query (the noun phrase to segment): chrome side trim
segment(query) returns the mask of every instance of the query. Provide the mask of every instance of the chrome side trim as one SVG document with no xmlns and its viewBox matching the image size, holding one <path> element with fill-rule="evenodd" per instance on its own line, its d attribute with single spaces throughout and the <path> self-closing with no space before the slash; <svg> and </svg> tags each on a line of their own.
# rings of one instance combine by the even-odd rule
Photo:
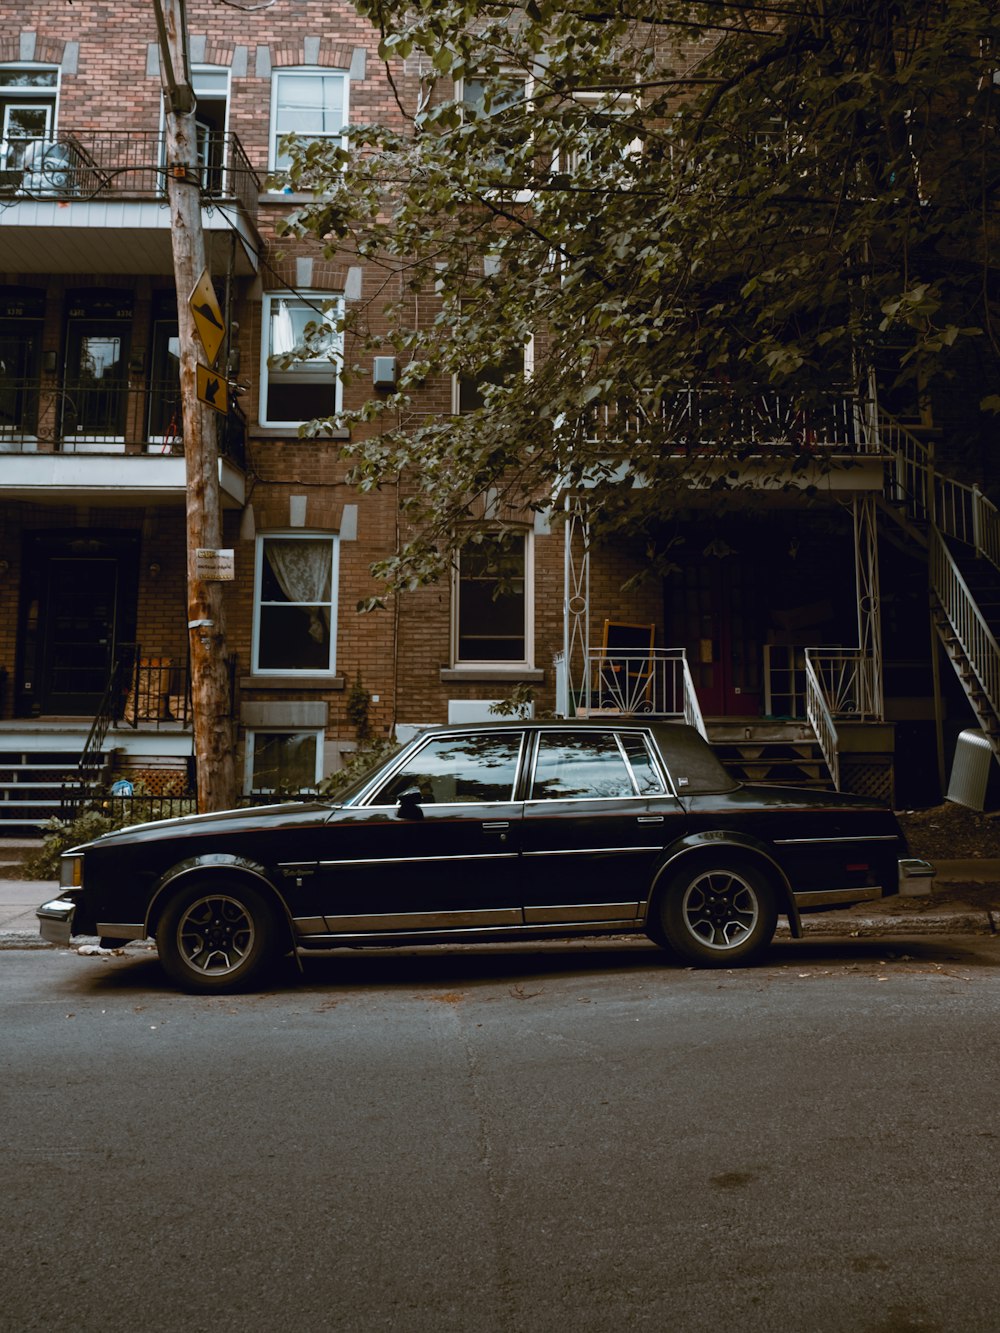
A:
<svg viewBox="0 0 1000 1333">
<path fill-rule="evenodd" d="M 388 941 L 402 939 L 409 943 L 443 943 L 471 938 L 490 942 L 518 937 L 535 938 L 542 936 L 603 935 L 610 933 L 639 933 L 635 918 L 574 926 L 570 923 L 507 926 L 464 929 L 443 929 L 421 932 L 416 940 L 412 932 L 402 931 L 388 932 L 358 931 L 308 937 L 308 950 L 327 945 L 332 949 L 355 944 L 383 945 Z"/>
<path fill-rule="evenodd" d="M 375 857 L 352 859 L 322 860 L 312 864 L 320 868 L 333 868 L 343 866 L 363 866 L 368 865 L 383 866 L 395 864 L 407 864 L 483 860 L 516 859 L 519 854 L 515 851 L 482 853 L 431 855 L 420 856 L 414 855 L 402 857 Z"/>
<path fill-rule="evenodd" d="M 585 923 L 589 922 L 600 923 L 624 920 L 634 923 L 637 917 L 639 906 L 638 901 L 633 902 L 598 904 L 578 904 L 567 906 L 537 906 L 524 908 L 524 919 L 526 924 L 536 924 L 574 922 Z"/>
<path fill-rule="evenodd" d="M 365 934 L 406 931 L 427 931 L 439 929 L 477 929 L 481 927 L 497 927 L 523 924 L 520 908 L 494 908 L 465 911 L 446 911 L 328 916 L 325 920 L 325 929 L 338 934 L 360 932 Z"/>
<path fill-rule="evenodd" d="M 132 923 L 98 922 L 96 926 L 96 931 L 99 937 L 124 940 L 141 940 L 148 937 L 144 923 Z"/>
<path fill-rule="evenodd" d="M 325 920 L 321 917 L 307 917 L 305 918 L 293 918 L 293 925 L 297 933 L 302 936 L 324 933 L 327 929 Z"/>
<path fill-rule="evenodd" d="M 895 842 L 899 841 L 898 835 L 889 834 L 887 835 L 863 835 L 783 839 L 774 839 L 775 845 L 793 845 L 826 844 L 888 841 Z"/>
<path fill-rule="evenodd" d="M 880 899 L 885 896 L 882 886 L 866 886 L 866 887 L 800 892 L 793 893 L 796 905 L 802 908 L 831 905 L 847 905 L 855 903 Z"/>
<path fill-rule="evenodd" d="M 643 853 L 658 852 L 663 849 L 657 842 L 644 845 L 624 847 L 617 846 L 603 847 L 585 847 L 565 849 L 552 849 L 526 850 L 521 853 L 523 857 L 549 857 L 572 856 L 602 854 L 607 855 L 617 855 L 625 853 Z"/>
</svg>

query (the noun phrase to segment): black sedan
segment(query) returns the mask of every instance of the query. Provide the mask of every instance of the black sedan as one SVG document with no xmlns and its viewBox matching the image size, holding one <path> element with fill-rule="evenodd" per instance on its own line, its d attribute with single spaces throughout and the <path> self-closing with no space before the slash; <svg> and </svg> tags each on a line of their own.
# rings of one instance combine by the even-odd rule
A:
<svg viewBox="0 0 1000 1333">
<path fill-rule="evenodd" d="M 153 936 L 167 974 L 186 991 L 219 992 L 260 984 L 275 958 L 337 948 L 642 932 L 698 966 L 730 966 L 758 955 L 771 942 L 780 913 L 799 936 L 801 915 L 905 892 L 930 893 L 934 867 L 910 858 L 894 814 L 871 800 L 829 792 L 742 785 L 731 778 L 697 732 L 684 725 L 625 720 L 516 722 L 429 729 L 332 804 L 316 801 L 180 818 L 125 828 L 63 855 L 60 897 L 38 909 L 43 938 L 68 945 L 73 934 L 98 935 L 106 946 Z"/>
</svg>

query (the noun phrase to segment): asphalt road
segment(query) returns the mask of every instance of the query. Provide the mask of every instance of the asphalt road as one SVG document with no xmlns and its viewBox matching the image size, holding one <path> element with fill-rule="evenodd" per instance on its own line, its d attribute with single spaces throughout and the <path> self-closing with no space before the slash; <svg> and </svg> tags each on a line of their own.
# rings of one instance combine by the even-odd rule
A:
<svg viewBox="0 0 1000 1333">
<path fill-rule="evenodd" d="M 403 1330 L 407 1333 L 585 1333 L 609 1330 L 965 1332 L 1000 1328 L 996 1270 L 1000 1226 L 998 1078 L 1000 940 L 954 937 L 776 944 L 762 967 L 716 974 L 682 969 L 642 944 L 352 955 L 309 963 L 305 980 L 257 997 L 203 999 L 169 992 L 151 955 L 87 958 L 62 950 L 11 951 L 0 955 L 0 1329 L 61 1331 Z"/>
</svg>

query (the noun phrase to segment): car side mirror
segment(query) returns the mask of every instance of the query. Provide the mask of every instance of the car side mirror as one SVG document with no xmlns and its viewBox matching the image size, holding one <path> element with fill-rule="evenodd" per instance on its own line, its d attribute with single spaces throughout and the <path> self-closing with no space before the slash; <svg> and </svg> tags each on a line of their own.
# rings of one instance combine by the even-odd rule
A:
<svg viewBox="0 0 1000 1333">
<path fill-rule="evenodd" d="M 425 816 L 422 807 L 422 794 L 418 788 L 409 788 L 400 793 L 397 806 L 397 812 L 400 817 L 408 819 L 421 819 Z"/>
</svg>

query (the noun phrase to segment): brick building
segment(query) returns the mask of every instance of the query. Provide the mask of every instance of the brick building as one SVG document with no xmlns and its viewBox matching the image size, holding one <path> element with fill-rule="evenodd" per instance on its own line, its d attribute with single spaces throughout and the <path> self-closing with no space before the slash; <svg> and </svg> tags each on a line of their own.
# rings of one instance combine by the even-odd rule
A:
<svg viewBox="0 0 1000 1333">
<path fill-rule="evenodd" d="M 210 272 L 230 336 L 223 353 L 240 394 L 218 421 L 225 546 L 235 551 L 235 579 L 225 587 L 234 730 L 247 791 L 312 785 L 357 745 L 359 698 L 375 737 L 427 721 L 477 719 L 516 685 L 531 686 L 537 706 L 563 713 L 628 708 L 697 718 L 748 776 L 830 780 L 911 800 L 936 793 L 897 782 L 913 755 L 933 767 L 935 709 L 927 609 L 927 546 L 914 505 L 935 486 L 926 446 L 930 422 L 860 419 L 850 406 L 834 410 L 815 443 L 830 455 L 807 505 L 770 480 L 720 518 L 694 490 L 676 521 L 687 556 L 673 575 L 621 591 L 643 562 L 642 548 L 592 549 L 586 541 L 586 495 L 555 496 L 556 516 L 508 513 L 510 590 L 494 600 L 485 568 L 468 555 L 454 576 L 361 616 L 355 607 L 378 592 L 369 566 L 397 548 L 401 512 L 394 486 L 361 494 L 345 485 L 351 436 L 301 438 L 299 426 L 378 391 L 367 370 L 342 387 L 334 361 L 358 357 L 323 320 L 344 302 L 401 295 L 356 257 L 277 235 L 299 198 L 283 183 L 282 134 L 338 137 L 346 121 L 389 120 L 398 113 L 373 32 L 347 2 L 298 0 L 255 11 L 191 0 L 188 16 L 203 173 L 203 215 Z M 58 808 L 60 778 L 74 767 L 111 686 L 119 698 L 103 748 L 119 772 L 166 792 L 183 788 L 192 739 L 186 699 L 185 478 L 177 382 L 177 316 L 164 181 L 164 126 L 154 13 L 147 0 L 107 6 L 97 0 L 12 2 L 0 18 L 0 827 L 29 828 Z M 937 703 L 953 730 L 975 718 L 961 690 L 946 683 Z M 459 384 L 428 382 L 420 409 L 447 412 L 461 405 Z M 782 405 L 773 403 L 749 427 L 772 441 Z M 393 72 L 397 91 L 412 92 L 404 64 Z M 880 505 L 898 516 L 887 544 Z M 696 389 L 685 420 L 697 419 Z"/>
</svg>

